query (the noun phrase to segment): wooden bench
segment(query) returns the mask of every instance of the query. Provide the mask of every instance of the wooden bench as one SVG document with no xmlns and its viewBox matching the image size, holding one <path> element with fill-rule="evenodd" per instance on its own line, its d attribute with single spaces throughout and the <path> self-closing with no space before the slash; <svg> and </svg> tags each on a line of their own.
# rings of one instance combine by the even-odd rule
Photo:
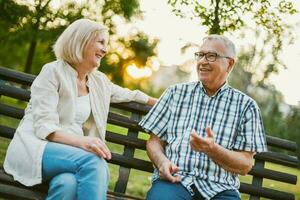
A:
<svg viewBox="0 0 300 200">
<path fill-rule="evenodd" d="M 127 134 L 121 134 L 117 131 L 107 131 L 106 139 L 109 143 L 122 145 L 123 150 L 120 153 L 114 152 L 112 158 L 109 162 L 119 167 L 119 173 L 113 191 L 108 192 L 108 199 L 142 199 L 125 195 L 131 169 L 135 169 L 149 173 L 153 172 L 153 167 L 149 160 L 135 157 L 136 150 L 140 150 L 145 151 L 146 140 L 140 138 L 138 134 L 144 134 L 142 129 L 138 125 L 138 121 L 149 111 L 150 107 L 136 103 L 130 102 L 131 103 L 112 104 L 108 119 L 108 123 L 125 128 Z M 269 179 L 295 185 L 297 182 L 297 176 L 293 174 L 266 168 L 264 163 L 269 162 L 285 166 L 293 167 L 297 167 L 298 163 L 298 158 L 290 154 L 296 151 L 297 147 L 296 143 L 291 141 L 281 139 L 275 137 L 267 136 L 268 147 L 272 150 L 268 152 L 255 155 L 255 164 L 249 174 L 252 178 L 252 183 L 241 183 L 240 192 L 242 193 L 249 194 L 249 199 L 253 200 L 262 197 L 271 199 L 290 200 L 296 199 L 294 194 L 284 191 L 280 191 L 280 188 L 266 188 L 263 184 L 264 179 Z M 0 123 L 0 142 L 12 138 L 17 124 L 9 125 L 3 118 L 20 120 L 24 114 L 24 108 L 30 97 L 30 93 L 29 88 L 35 76 L 0 67 Z M 13 180 L 11 176 L 6 174 L 1 166 L 0 171 L 0 198 L 15 199 L 44 199 L 47 192 L 47 183 L 32 187 L 25 187 Z M 23 107 L 18 106 L 23 103 Z"/>
</svg>

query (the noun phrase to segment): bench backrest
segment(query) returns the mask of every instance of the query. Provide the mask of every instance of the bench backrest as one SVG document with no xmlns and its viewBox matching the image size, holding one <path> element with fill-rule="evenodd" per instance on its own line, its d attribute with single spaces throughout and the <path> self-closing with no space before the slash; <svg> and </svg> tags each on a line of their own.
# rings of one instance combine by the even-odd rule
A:
<svg viewBox="0 0 300 200">
<path fill-rule="evenodd" d="M 114 188 L 115 193 L 125 194 L 131 169 L 135 169 L 148 172 L 153 172 L 153 167 L 149 160 L 135 157 L 135 152 L 137 149 L 145 151 L 146 139 L 142 139 L 138 136 L 144 131 L 138 125 L 139 120 L 148 112 L 151 107 L 132 102 L 128 103 L 111 104 L 111 109 L 108 118 L 108 123 L 114 125 L 125 128 L 126 134 L 115 131 L 108 130 L 106 133 L 106 141 L 113 143 L 118 144 L 123 146 L 123 151 L 119 153 L 114 152 L 110 162 L 119 166 L 119 175 Z M 255 154 L 255 164 L 249 173 L 252 177 L 252 183 L 241 183 L 240 192 L 250 195 L 250 199 L 259 199 L 259 197 L 264 197 L 274 199 L 285 199 L 290 200 L 295 199 L 294 194 L 272 188 L 263 187 L 263 179 L 269 179 L 291 184 L 297 184 L 297 175 L 265 168 L 265 163 L 269 162 L 291 167 L 298 167 L 298 157 L 289 154 L 297 150 L 297 146 L 295 142 L 290 141 L 271 136 L 267 136 L 267 144 L 272 150 L 268 152 Z M 24 114 L 24 109 L 19 107 L 14 103 L 10 104 L 6 103 L 5 98 L 7 97 L 18 100 L 18 102 L 28 102 L 30 97 L 29 87 L 36 76 L 0 67 L 0 110 L 1 120 L 4 116 L 11 118 L 20 120 Z M 0 137 L 8 138 L 12 138 L 15 131 L 16 124 L 8 126 L 7 124 L 0 124 Z M 276 149 L 282 150 L 279 153 Z"/>
</svg>

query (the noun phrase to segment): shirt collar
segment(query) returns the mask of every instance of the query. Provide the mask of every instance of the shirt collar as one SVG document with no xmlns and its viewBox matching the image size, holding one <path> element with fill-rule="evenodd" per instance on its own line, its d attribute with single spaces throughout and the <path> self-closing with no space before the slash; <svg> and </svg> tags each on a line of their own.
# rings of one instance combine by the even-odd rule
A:
<svg viewBox="0 0 300 200">
<path fill-rule="evenodd" d="M 64 61 L 65 67 L 66 65 L 67 70 L 73 77 L 77 77 L 78 75 L 78 73 L 68 62 Z M 90 76 L 91 72 L 88 76 L 87 85 L 89 88 L 90 86 Z"/>
<path fill-rule="evenodd" d="M 229 85 L 227 81 L 216 91 L 217 92 L 213 95 L 209 97 L 214 97 L 218 95 L 219 94 L 223 93 L 223 91 L 225 91 L 228 87 L 229 89 Z M 197 86 L 198 84 L 200 88 L 201 88 L 205 95 L 206 94 L 207 96 L 207 92 L 203 85 L 204 84 L 200 81 L 199 80 Z"/>
<path fill-rule="evenodd" d="M 77 77 L 78 75 L 77 71 L 67 62 L 65 61 L 63 61 L 65 65 L 68 72 L 73 76 Z"/>
</svg>

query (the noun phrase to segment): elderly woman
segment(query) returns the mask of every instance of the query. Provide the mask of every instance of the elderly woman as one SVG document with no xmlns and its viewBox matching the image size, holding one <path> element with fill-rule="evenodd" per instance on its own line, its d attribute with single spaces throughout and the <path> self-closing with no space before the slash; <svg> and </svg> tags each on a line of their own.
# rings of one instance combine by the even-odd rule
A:
<svg viewBox="0 0 300 200">
<path fill-rule="evenodd" d="M 12 141 L 9 146 L 5 160 L 4 168 L 7 173 L 13 175 L 14 179 L 27 186 L 31 186 L 46 181 L 50 181 L 47 199 L 105 199 L 109 180 L 109 173 L 106 160 L 111 159 L 111 153 L 105 143 L 105 130 L 110 102 L 123 102 L 134 101 L 151 105 L 155 103 L 156 99 L 150 97 L 139 91 L 132 91 L 120 87 L 114 84 L 102 73 L 96 70 L 107 51 L 108 31 L 106 27 L 96 22 L 86 19 L 80 19 L 69 25 L 57 40 L 54 46 L 54 50 L 57 60 L 45 65 L 33 83 L 31 89 L 31 99 L 25 111 L 25 115 L 18 127 Z"/>
</svg>

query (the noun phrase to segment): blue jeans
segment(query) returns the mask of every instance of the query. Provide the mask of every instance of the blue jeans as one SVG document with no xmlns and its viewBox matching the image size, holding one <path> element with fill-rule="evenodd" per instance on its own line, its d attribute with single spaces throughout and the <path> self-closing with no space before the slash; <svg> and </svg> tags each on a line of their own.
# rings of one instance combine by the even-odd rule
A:
<svg viewBox="0 0 300 200">
<path fill-rule="evenodd" d="M 50 181 L 47 200 L 57 199 L 72 200 L 78 199 L 79 200 L 105 200 L 109 181 L 109 173 L 107 164 L 105 160 L 92 153 L 86 151 L 82 149 L 71 146 L 53 142 L 49 142 L 44 150 L 42 164 L 42 171 L 43 181 Z"/>
<path fill-rule="evenodd" d="M 150 190 L 148 191 L 146 199 L 149 200 L 204 200 L 204 198 L 198 193 L 198 197 L 192 196 L 191 195 L 189 191 L 180 183 L 173 183 L 158 179 L 158 180 L 154 181 Z M 240 200 L 240 197 L 238 192 L 234 190 L 226 190 L 211 198 L 214 200 Z"/>
</svg>

